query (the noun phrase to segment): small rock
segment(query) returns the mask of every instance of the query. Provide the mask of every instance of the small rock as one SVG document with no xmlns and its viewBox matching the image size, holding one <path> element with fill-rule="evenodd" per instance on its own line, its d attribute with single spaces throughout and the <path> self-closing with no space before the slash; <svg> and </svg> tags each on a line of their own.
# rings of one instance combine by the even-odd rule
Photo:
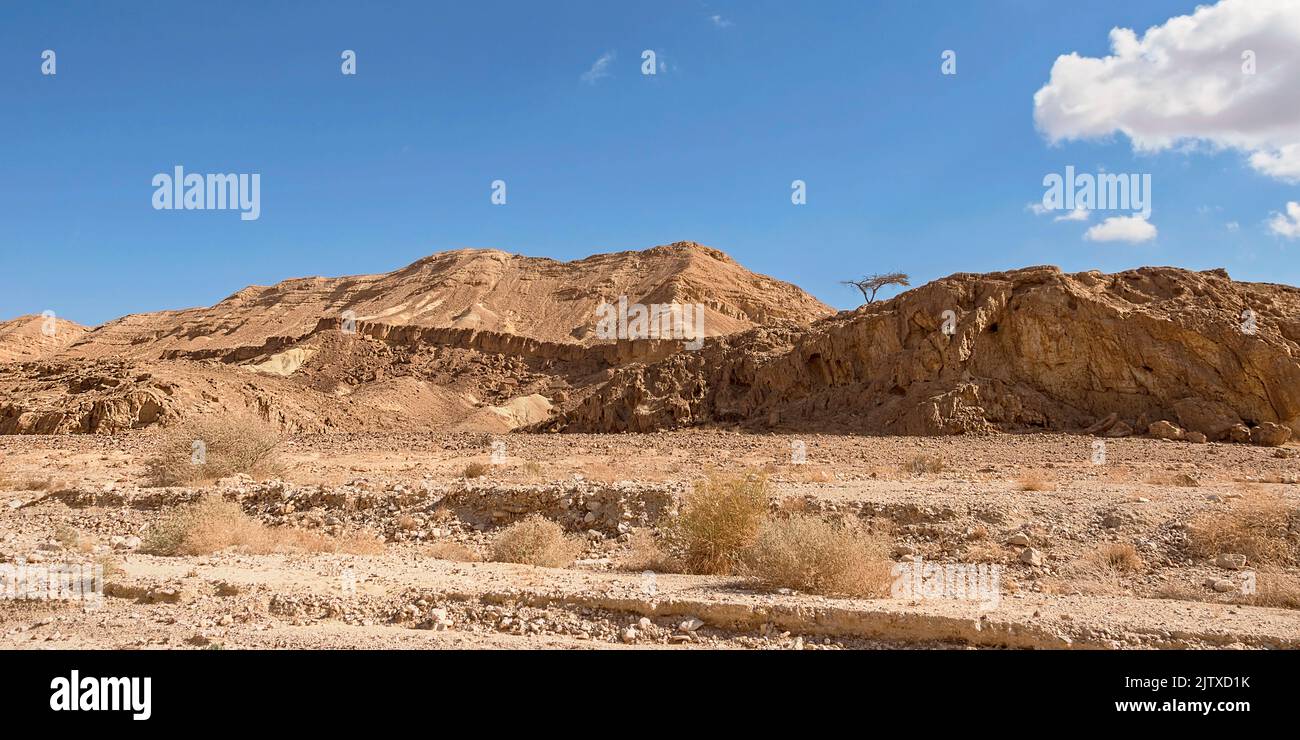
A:
<svg viewBox="0 0 1300 740">
<path fill-rule="evenodd" d="M 1008 544 L 1015 546 L 1028 546 L 1032 543 L 1030 537 L 1022 532 L 1012 535 L 1008 540 Z"/>
<path fill-rule="evenodd" d="M 1226 438 L 1235 443 L 1246 443 L 1251 441 L 1251 433 L 1249 428 L 1243 424 L 1238 423 L 1229 426 L 1225 432 Z"/>
<path fill-rule="evenodd" d="M 1104 436 L 1111 438 L 1119 438 L 1131 436 L 1134 432 L 1133 428 L 1124 421 L 1119 421 L 1107 430 Z"/>
<path fill-rule="evenodd" d="M 1032 547 L 1028 547 L 1022 551 L 1019 557 L 1020 562 L 1033 566 L 1041 566 L 1043 563 L 1043 556 L 1040 551 Z"/>
<path fill-rule="evenodd" d="M 1239 570 L 1245 568 L 1247 564 L 1247 557 L 1242 554 L 1220 554 L 1215 561 L 1215 565 L 1222 568 L 1234 570 Z"/>
<path fill-rule="evenodd" d="M 621 634 L 621 639 L 623 643 L 629 644 L 633 643 L 637 640 L 638 634 L 637 630 L 632 627 L 627 627 Z"/>
<path fill-rule="evenodd" d="M 1203 433 L 1195 431 L 1189 431 L 1184 434 L 1184 439 L 1189 442 L 1198 444 L 1207 443 L 1207 436 Z"/>
<path fill-rule="evenodd" d="M 704 625 L 703 621 L 697 618 L 692 617 L 680 623 L 679 628 L 685 632 L 694 632 Z"/>
<path fill-rule="evenodd" d="M 1232 580 L 1224 579 L 1219 579 L 1214 582 L 1212 587 L 1214 591 L 1221 593 L 1225 593 L 1233 591 L 1236 589 L 1236 585 Z"/>
<path fill-rule="evenodd" d="M 1160 420 L 1149 425 L 1148 430 L 1148 434 L 1153 437 L 1161 439 L 1180 440 L 1184 438 L 1184 434 L 1183 430 L 1174 424 L 1166 420 Z"/>
</svg>

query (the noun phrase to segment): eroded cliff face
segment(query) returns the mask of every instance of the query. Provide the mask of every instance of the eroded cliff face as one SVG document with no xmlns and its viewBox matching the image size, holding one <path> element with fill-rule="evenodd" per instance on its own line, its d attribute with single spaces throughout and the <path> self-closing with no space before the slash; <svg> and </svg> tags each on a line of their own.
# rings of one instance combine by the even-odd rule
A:
<svg viewBox="0 0 1300 740">
<path fill-rule="evenodd" d="M 460 250 L 435 254 L 388 274 L 287 280 L 270 287 L 251 286 L 210 307 L 132 315 L 89 329 L 65 322 L 54 325 L 38 315 L 0 324 L 0 433 L 110 433 L 198 415 L 253 413 L 289 431 L 468 428 L 498 433 L 546 419 L 554 404 L 589 392 L 627 363 L 658 361 L 680 350 L 683 342 L 665 339 L 608 339 L 595 330 L 603 303 L 698 304 L 706 337 L 768 325 L 806 326 L 835 312 L 795 286 L 750 272 L 722 252 L 688 241 L 644 250 L 602 254 L 570 262 L 508 254 L 497 250 Z"/>
<path fill-rule="evenodd" d="M 1052 266 L 981 275 L 959 274 L 800 330 L 759 329 L 710 341 L 700 353 L 679 353 L 660 362 L 623 367 L 599 391 L 565 409 L 544 428 L 575 431 L 641 431 L 698 424 L 738 422 L 750 427 L 894 434 L 943 434 L 1042 429 L 1146 432 L 1148 425 L 1163 418 L 1213 439 L 1227 438 L 1234 425 L 1300 424 L 1300 291 L 1284 286 L 1233 282 L 1223 271 L 1191 272 L 1174 268 L 1145 268 L 1112 275 L 1093 272 L 1067 275 Z"/>
<path fill-rule="evenodd" d="M 350 326 L 328 312 L 305 326 L 306 312 L 291 322 L 292 333 L 264 320 L 248 335 L 195 333 L 189 346 L 137 336 L 133 359 L 81 356 L 94 331 L 51 358 L 0 365 L 0 433 L 114 432 L 201 414 L 255 413 L 291 432 L 391 428 L 612 432 L 657 430 L 700 425 L 737 425 L 751 429 L 920 435 L 1041 430 L 1086 431 L 1114 436 L 1138 434 L 1280 444 L 1300 422 L 1300 290 L 1284 286 L 1233 282 L 1223 271 L 1191 272 L 1174 268 L 1145 268 L 1112 275 L 1037 267 L 1001 273 L 952 275 L 885 301 L 813 322 L 819 305 L 794 304 L 794 321 L 759 307 L 779 304 L 783 292 L 749 301 L 722 283 L 709 305 L 750 307 L 745 314 L 766 324 L 708 339 L 697 352 L 673 340 L 594 342 L 551 339 L 496 329 L 384 321 L 360 317 Z M 680 258 L 691 275 L 704 260 L 732 264 L 693 244 L 648 255 L 605 255 L 583 260 L 582 270 L 607 269 L 618 272 L 615 282 L 634 282 L 629 266 Z M 683 289 L 670 271 L 655 275 L 656 284 L 674 286 L 664 300 L 681 298 Z"/>
</svg>

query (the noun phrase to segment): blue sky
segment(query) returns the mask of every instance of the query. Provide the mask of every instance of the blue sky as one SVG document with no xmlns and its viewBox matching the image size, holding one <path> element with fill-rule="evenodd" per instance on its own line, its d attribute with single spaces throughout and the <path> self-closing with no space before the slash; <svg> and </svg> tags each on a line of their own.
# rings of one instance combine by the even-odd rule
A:
<svg viewBox="0 0 1300 740">
<path fill-rule="evenodd" d="M 507 0 L 490 3 L 239 2 L 202 5 L 124 1 L 111 3 L 5 3 L 0 10 L 0 245 L 4 258 L 0 319 L 46 310 L 91 325 L 128 313 L 211 304 L 249 284 L 270 284 L 289 277 L 383 272 L 445 248 L 484 247 L 563 259 L 692 239 L 724 250 L 751 269 L 793 282 L 835 307 L 856 306 L 857 293 L 837 281 L 876 271 L 905 270 L 918 283 L 948 274 L 1054 263 L 1069 271 L 1163 264 L 1198 269 L 1225 266 L 1235 278 L 1297 284 L 1296 242 L 1269 229 L 1269 217 L 1300 197 L 1300 186 L 1250 167 L 1244 151 L 1203 146 L 1138 153 L 1124 134 L 1052 143 L 1035 124 L 1034 97 L 1060 54 L 1108 55 L 1113 26 L 1143 30 L 1195 9 L 1193 2 L 1165 0 L 1065 3 L 1018 0 L 671 1 L 640 2 Z M 1026 209 L 1043 196 L 1043 177 L 1068 165 L 1087 171 L 1151 173 L 1155 239 L 1139 243 L 1087 241 L 1084 232 L 1101 221 L 1059 222 Z M 190 172 L 260 173 L 261 217 L 245 222 L 234 212 L 153 210 L 151 177 L 180 163 Z M 643 49 L 653 49 L 667 68 L 652 78 L 639 73 Z M 507 181 L 508 205 L 491 205 L 490 182 Z M 808 204 L 790 204 L 791 180 L 807 182 Z M 344 48 L 357 51 L 357 75 L 339 71 Z M 940 74 L 941 52 L 957 52 L 957 75 Z M 44 49 L 57 52 L 57 75 L 39 73 Z M 599 58 L 610 53 L 606 77 L 583 79 Z"/>
</svg>

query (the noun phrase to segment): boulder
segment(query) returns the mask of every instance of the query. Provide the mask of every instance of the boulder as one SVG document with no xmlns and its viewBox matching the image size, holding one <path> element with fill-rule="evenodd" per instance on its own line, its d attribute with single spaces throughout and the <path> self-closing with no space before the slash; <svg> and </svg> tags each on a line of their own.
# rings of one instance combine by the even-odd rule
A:
<svg viewBox="0 0 1300 740">
<path fill-rule="evenodd" d="M 1174 440 L 1182 440 L 1184 437 L 1184 431 L 1172 423 L 1166 420 L 1162 420 L 1152 423 L 1148 428 L 1148 434 L 1153 437 L 1161 439 Z"/>
<path fill-rule="evenodd" d="M 1286 443 L 1291 437 L 1291 429 L 1283 425 L 1272 422 L 1264 422 L 1250 431 L 1250 441 L 1257 445 L 1278 447 Z"/>
</svg>

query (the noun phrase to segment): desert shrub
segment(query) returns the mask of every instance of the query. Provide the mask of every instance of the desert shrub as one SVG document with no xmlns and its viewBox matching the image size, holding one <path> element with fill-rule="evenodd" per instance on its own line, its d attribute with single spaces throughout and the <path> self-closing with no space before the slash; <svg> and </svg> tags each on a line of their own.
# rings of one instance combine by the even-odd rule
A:
<svg viewBox="0 0 1300 740">
<path fill-rule="evenodd" d="M 935 454 L 921 453 L 914 456 L 907 460 L 902 467 L 904 471 L 915 476 L 926 474 L 938 474 L 944 470 L 944 463 L 941 456 Z"/>
<path fill-rule="evenodd" d="M 571 564 L 582 550 L 581 544 L 576 539 L 566 535 L 561 525 L 538 514 L 534 514 L 505 528 L 493 542 L 491 560 L 499 562 L 508 562 L 547 567 L 564 567 Z"/>
<path fill-rule="evenodd" d="M 1017 489 L 1021 491 L 1032 492 L 1038 492 L 1053 490 L 1053 483 L 1042 475 L 1036 474 L 1029 474 L 1021 477 L 1017 480 Z"/>
<path fill-rule="evenodd" d="M 231 548 L 250 553 L 266 553 L 282 551 L 315 552 L 346 552 L 356 554 L 375 554 L 383 551 L 383 544 L 375 538 L 359 534 L 346 537 L 330 537 L 320 533 L 293 528 L 269 528 L 244 513 L 238 504 L 214 494 L 209 494 L 192 503 L 183 505 L 164 515 L 145 534 L 141 550 L 156 555 L 203 555 Z"/>
<path fill-rule="evenodd" d="M 1097 567 L 1113 571 L 1128 572 L 1141 570 L 1145 564 L 1134 545 L 1127 543 L 1106 543 L 1098 547 L 1088 558 L 1089 562 Z"/>
<path fill-rule="evenodd" d="M 1292 609 L 1300 609 L 1300 578 L 1293 574 L 1275 571 L 1268 571 L 1256 573 L 1256 593 L 1239 597 L 1238 602 L 1255 606 Z"/>
<path fill-rule="evenodd" d="M 480 462 L 472 462 L 465 467 L 463 471 L 463 476 L 468 479 L 478 478 L 486 475 L 490 472 L 491 468 L 488 464 Z"/>
<path fill-rule="evenodd" d="M 727 574 L 735 572 L 741 561 L 743 552 L 752 545 L 767 514 L 769 503 L 767 477 L 756 473 L 728 476 L 712 473 L 697 482 L 684 498 L 680 512 L 669 534 L 675 548 L 681 553 L 688 572 L 704 574 Z"/>
<path fill-rule="evenodd" d="M 665 549 L 650 530 L 638 530 L 631 535 L 628 542 L 628 550 L 618 561 L 619 569 L 636 572 L 651 571 L 665 573 L 678 573 L 684 571 L 684 564 Z"/>
<path fill-rule="evenodd" d="M 891 565 L 888 542 L 884 537 L 867 532 L 858 522 L 836 525 L 815 516 L 795 514 L 785 518 L 768 520 L 760 527 L 756 538 L 744 553 L 745 573 L 772 587 L 784 587 L 813 593 L 864 596 L 882 596 L 888 593 Z"/>
<path fill-rule="evenodd" d="M 273 426 L 258 419 L 239 417 L 203 417 L 185 421 L 162 431 L 158 436 L 152 453 L 145 461 L 145 480 L 155 486 L 184 485 L 205 480 L 214 480 L 241 473 L 256 476 L 272 476 L 281 474 L 283 469 L 275 454 L 281 438 Z M 196 443 L 201 443 L 202 456 L 196 454 Z"/>
<path fill-rule="evenodd" d="M 81 535 L 76 529 L 67 524 L 60 524 L 55 528 L 54 535 L 54 540 L 58 542 L 66 549 L 78 549 L 81 544 Z"/>
<path fill-rule="evenodd" d="M 1213 558 L 1226 553 L 1244 554 L 1252 564 L 1294 565 L 1300 563 L 1300 507 L 1288 503 L 1282 496 L 1269 492 L 1253 492 L 1223 507 L 1202 513 L 1191 522 L 1188 529 L 1189 548 L 1194 555 L 1206 558 Z"/>
<path fill-rule="evenodd" d="M 481 560 L 478 554 L 465 545 L 454 541 L 440 541 L 427 544 L 421 550 L 422 554 L 433 559 L 462 562 L 476 562 Z"/>
</svg>

